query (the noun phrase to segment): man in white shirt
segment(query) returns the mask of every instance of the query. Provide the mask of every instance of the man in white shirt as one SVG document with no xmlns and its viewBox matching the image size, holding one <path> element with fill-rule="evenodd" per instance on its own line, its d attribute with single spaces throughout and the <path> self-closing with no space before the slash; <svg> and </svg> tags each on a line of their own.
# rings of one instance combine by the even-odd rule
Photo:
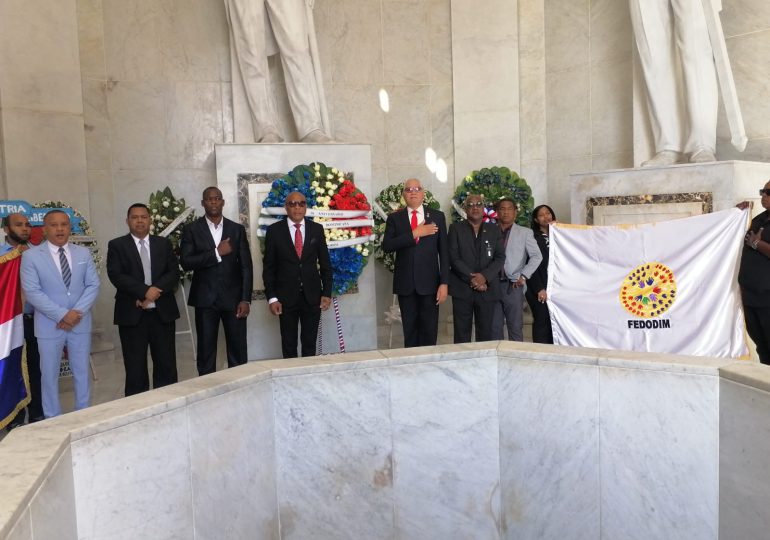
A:
<svg viewBox="0 0 770 540">
<path fill-rule="evenodd" d="M 60 210 L 52 210 L 44 217 L 44 230 L 46 241 L 24 253 L 21 268 L 21 282 L 26 299 L 35 309 L 34 328 L 40 352 L 43 411 L 46 419 L 62 413 L 59 397 L 58 381 L 63 350 L 66 346 L 74 381 L 76 411 L 90 406 L 90 390 L 89 367 L 92 323 L 91 308 L 99 292 L 100 282 L 90 251 L 86 248 L 70 243 L 71 226 L 68 215 Z"/>
</svg>

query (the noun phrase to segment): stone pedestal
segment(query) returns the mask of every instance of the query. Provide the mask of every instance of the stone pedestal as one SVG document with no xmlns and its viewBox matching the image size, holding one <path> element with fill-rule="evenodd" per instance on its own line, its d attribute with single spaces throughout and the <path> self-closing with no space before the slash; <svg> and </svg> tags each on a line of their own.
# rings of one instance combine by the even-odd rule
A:
<svg viewBox="0 0 770 540">
<path fill-rule="evenodd" d="M 269 191 L 273 179 L 285 174 L 298 165 L 317 161 L 353 174 L 356 185 L 371 201 L 376 194 L 372 192 L 371 151 L 370 145 L 356 144 L 317 144 L 285 143 L 281 144 L 215 144 L 217 183 L 225 199 L 224 216 L 245 225 L 249 236 L 254 266 L 254 284 L 253 301 L 248 322 L 248 348 L 250 360 L 281 357 L 280 334 L 278 318 L 270 314 L 265 301 L 262 278 L 262 254 L 257 236 L 257 222 L 262 201 Z M 373 257 L 359 279 L 358 293 L 342 295 L 339 299 L 343 331 L 347 352 L 376 349 L 376 319 Z M 334 313 L 330 308 L 322 317 L 324 351 L 337 352 L 337 337 Z"/>
<path fill-rule="evenodd" d="M 770 178 L 770 163 L 738 161 L 719 161 L 705 164 L 687 164 L 659 167 L 615 170 L 570 174 L 571 222 L 578 224 L 610 225 L 624 223 L 640 223 L 660 221 L 726 209 L 744 200 L 755 201 L 754 214 L 762 211 L 759 201 L 758 191 Z"/>
</svg>

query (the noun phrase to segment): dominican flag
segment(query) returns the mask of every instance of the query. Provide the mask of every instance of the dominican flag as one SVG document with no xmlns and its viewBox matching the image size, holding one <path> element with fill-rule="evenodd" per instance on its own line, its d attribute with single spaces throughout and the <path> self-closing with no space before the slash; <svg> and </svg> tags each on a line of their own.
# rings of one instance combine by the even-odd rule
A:
<svg viewBox="0 0 770 540">
<path fill-rule="evenodd" d="M 744 333 L 744 322 L 737 279 L 739 260 L 748 221 L 748 210 L 731 209 L 719 212 L 652 224 L 608 226 L 588 226 L 557 224 L 551 226 L 548 299 L 555 343 L 560 345 L 733 358 L 743 357 L 748 354 Z"/>
<path fill-rule="evenodd" d="M 0 256 L 0 430 L 14 419 L 17 413 L 29 403 L 29 385 L 26 364 L 22 359 L 23 339 L 23 327 L 20 276 L 21 253 L 17 249 Z"/>
</svg>

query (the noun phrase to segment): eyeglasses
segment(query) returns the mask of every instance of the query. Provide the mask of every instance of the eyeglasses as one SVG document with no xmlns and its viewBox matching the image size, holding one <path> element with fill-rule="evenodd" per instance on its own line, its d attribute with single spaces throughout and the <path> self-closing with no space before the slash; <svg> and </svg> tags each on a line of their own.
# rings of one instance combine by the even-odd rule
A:
<svg viewBox="0 0 770 540">
<path fill-rule="evenodd" d="M 407 187 L 402 190 L 406 193 L 418 193 L 423 191 L 423 188 L 421 187 Z"/>
<path fill-rule="evenodd" d="M 285 204 L 286 207 L 291 207 L 295 208 L 299 207 L 301 208 L 306 207 L 307 203 L 303 200 L 299 201 L 286 201 Z"/>
<path fill-rule="evenodd" d="M 467 203 L 465 204 L 466 208 L 476 208 L 483 207 L 485 206 L 483 202 L 474 202 L 470 203 Z"/>
<path fill-rule="evenodd" d="M 764 196 L 770 196 L 770 188 L 766 188 L 768 189 L 760 189 L 759 192 L 760 196 L 766 195 Z"/>
</svg>

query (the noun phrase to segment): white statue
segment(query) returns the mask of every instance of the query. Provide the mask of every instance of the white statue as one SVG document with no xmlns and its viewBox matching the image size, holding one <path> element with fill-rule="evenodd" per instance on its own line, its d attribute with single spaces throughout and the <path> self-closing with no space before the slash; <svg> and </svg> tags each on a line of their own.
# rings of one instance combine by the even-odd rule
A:
<svg viewBox="0 0 770 540">
<path fill-rule="evenodd" d="M 235 119 L 237 124 L 238 96 L 244 94 L 250 114 L 254 142 L 277 143 L 283 140 L 279 132 L 275 105 L 272 95 L 267 57 L 276 52 L 280 53 L 286 81 L 287 92 L 298 135 L 302 142 L 322 143 L 333 141 L 328 135 L 328 124 L 312 17 L 313 0 L 224 0 L 230 31 Z M 236 126 L 236 142 L 247 142 L 239 139 Z"/>
<path fill-rule="evenodd" d="M 740 151 L 745 147 L 746 141 L 718 13 L 722 9 L 719 0 L 629 0 L 632 23 L 642 71 L 647 90 L 647 101 L 656 153 L 652 159 L 642 163 L 642 166 L 658 166 L 675 164 L 685 157 L 692 163 L 715 161 L 717 112 L 718 106 L 717 70 L 730 125 L 733 132 L 733 143 Z"/>
</svg>

